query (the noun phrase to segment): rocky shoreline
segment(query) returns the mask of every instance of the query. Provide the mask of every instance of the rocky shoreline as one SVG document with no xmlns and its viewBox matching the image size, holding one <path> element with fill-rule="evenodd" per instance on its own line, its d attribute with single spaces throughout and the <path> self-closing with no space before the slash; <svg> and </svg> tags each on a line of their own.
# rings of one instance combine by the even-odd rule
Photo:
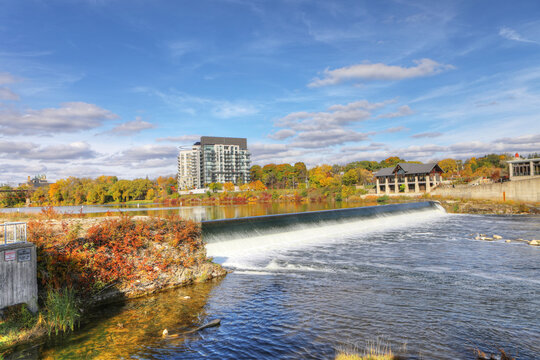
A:
<svg viewBox="0 0 540 360">
<path fill-rule="evenodd" d="M 142 297 L 154 294 L 159 292 L 200 283 L 224 276 L 229 272 L 220 265 L 210 262 L 206 262 L 190 268 L 180 268 L 170 274 L 164 274 L 157 279 L 152 281 L 138 281 L 133 286 L 120 289 L 107 289 L 96 295 L 90 300 L 89 307 L 104 305 Z"/>
<path fill-rule="evenodd" d="M 435 198 L 433 199 L 438 200 L 448 213 L 471 214 L 502 215 L 507 215 L 518 214 L 522 215 L 535 214 L 540 214 L 540 204 L 531 204 L 511 202 L 498 202 L 486 200 L 479 200 L 447 199 Z"/>
</svg>

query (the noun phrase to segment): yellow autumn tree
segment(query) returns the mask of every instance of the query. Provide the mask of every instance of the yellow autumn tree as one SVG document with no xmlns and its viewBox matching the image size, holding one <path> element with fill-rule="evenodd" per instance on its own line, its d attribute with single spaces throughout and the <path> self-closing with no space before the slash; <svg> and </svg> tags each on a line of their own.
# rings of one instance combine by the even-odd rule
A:
<svg viewBox="0 0 540 360">
<path fill-rule="evenodd" d="M 231 182 L 227 182 L 223 184 L 223 187 L 225 191 L 231 192 L 235 190 L 235 185 Z"/>
</svg>

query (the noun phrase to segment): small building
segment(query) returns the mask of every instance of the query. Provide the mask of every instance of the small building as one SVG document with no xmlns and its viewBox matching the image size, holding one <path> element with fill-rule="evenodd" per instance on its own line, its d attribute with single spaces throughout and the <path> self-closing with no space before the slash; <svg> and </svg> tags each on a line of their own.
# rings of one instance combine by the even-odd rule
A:
<svg viewBox="0 0 540 360">
<path fill-rule="evenodd" d="M 32 179 L 29 175 L 26 183 L 20 183 L 19 186 L 25 186 L 25 185 L 33 189 L 36 189 L 41 187 L 50 185 L 50 183 L 48 182 L 45 174 L 40 174 L 42 175 L 38 175 L 33 178 Z"/>
<path fill-rule="evenodd" d="M 381 169 L 374 174 L 376 178 L 376 193 L 379 194 L 399 193 L 402 188 L 404 193 L 414 192 L 412 193 L 427 192 L 442 182 L 441 176 L 444 171 L 439 167 L 437 163 L 422 164 L 406 163 L 400 163 L 395 166 Z"/>
<path fill-rule="evenodd" d="M 509 165 L 509 176 L 510 180 L 519 180 L 528 179 L 540 176 L 540 158 L 526 159 L 521 159 L 517 153 L 514 160 L 507 161 Z"/>
</svg>

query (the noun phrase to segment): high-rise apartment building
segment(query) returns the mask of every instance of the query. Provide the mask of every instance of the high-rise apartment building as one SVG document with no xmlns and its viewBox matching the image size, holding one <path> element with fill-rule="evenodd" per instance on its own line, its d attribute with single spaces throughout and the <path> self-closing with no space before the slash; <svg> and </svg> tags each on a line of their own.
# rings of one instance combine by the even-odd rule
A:
<svg viewBox="0 0 540 360">
<path fill-rule="evenodd" d="M 250 158 L 250 154 L 247 148 L 247 138 L 241 138 L 215 137 L 202 136 L 200 142 L 195 143 L 190 150 L 180 150 L 178 157 L 178 186 L 179 190 L 198 188 L 202 188 L 211 183 L 216 182 L 222 183 L 229 182 L 236 183 L 249 181 Z"/>
</svg>

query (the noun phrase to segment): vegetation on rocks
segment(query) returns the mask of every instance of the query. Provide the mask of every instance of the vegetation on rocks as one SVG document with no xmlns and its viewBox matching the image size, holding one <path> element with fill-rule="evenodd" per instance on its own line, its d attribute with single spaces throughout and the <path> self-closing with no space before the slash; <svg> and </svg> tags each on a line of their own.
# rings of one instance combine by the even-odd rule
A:
<svg viewBox="0 0 540 360">
<path fill-rule="evenodd" d="M 508 200 L 504 202 L 502 201 L 471 199 L 458 199 L 444 198 L 437 196 L 433 196 L 431 199 L 438 200 L 448 213 L 483 214 L 496 214 L 500 215 L 511 214 L 540 214 L 540 207 L 536 204 L 527 204 Z"/>
<path fill-rule="evenodd" d="M 48 209 L 41 213 L 40 218 L 28 221 L 28 240 L 36 244 L 39 297 L 41 304 L 41 313 L 36 316 L 30 314 L 25 306 L 8 309 L 5 319 L 0 321 L 0 351 L 13 344 L 48 333 L 60 333 L 74 330 L 83 316 L 84 310 L 97 303 L 122 298 L 136 297 L 162 289 L 204 281 L 226 273 L 219 265 L 212 264 L 207 258 L 200 234 L 200 225 L 173 215 L 165 218 L 151 217 L 132 217 L 122 216 L 97 219 L 65 218 Z"/>
</svg>

